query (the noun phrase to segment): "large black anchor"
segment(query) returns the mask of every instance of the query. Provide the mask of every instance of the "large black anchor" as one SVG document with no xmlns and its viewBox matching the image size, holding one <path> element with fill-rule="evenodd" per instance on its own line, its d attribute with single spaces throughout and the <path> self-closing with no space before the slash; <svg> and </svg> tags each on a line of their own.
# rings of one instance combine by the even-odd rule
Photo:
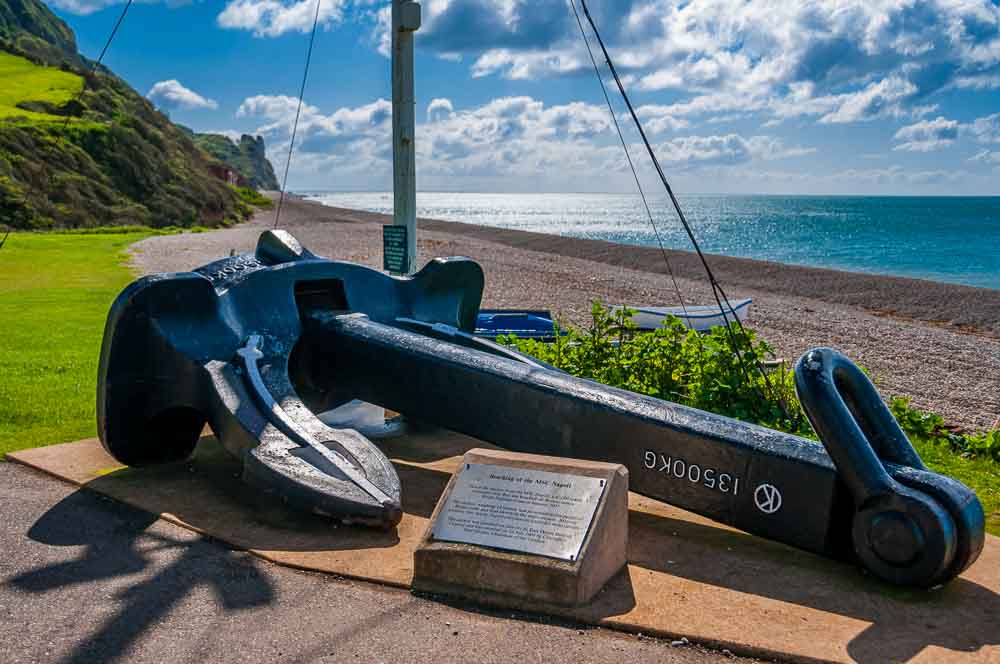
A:
<svg viewBox="0 0 1000 664">
<path fill-rule="evenodd" d="M 847 359 L 828 348 L 808 352 L 795 368 L 798 393 L 823 444 L 581 379 L 472 335 L 483 288 L 482 269 L 468 258 L 435 259 L 413 278 L 394 278 L 360 265 L 318 258 L 281 231 L 263 233 L 255 254 L 226 258 L 189 273 L 144 277 L 127 288 L 111 308 L 102 351 L 98 398 L 99 433 L 107 450 L 124 464 L 141 465 L 183 460 L 192 452 L 206 421 L 228 450 L 243 460 L 245 480 L 302 508 L 351 522 L 390 526 L 401 519 L 399 480 L 384 454 L 356 430 L 328 428 L 314 414 L 356 398 L 517 451 L 619 462 L 630 468 L 630 489 L 764 537 L 832 557 L 856 560 L 878 577 L 898 584 L 930 586 L 952 579 L 976 560 L 984 541 L 984 516 L 975 494 L 960 483 L 927 470 L 866 377 Z"/>
</svg>

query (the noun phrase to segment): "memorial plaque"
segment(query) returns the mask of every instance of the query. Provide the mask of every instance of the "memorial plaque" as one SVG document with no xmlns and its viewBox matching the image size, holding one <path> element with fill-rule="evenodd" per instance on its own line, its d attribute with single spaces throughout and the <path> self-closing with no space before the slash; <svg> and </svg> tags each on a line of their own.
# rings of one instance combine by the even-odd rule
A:
<svg viewBox="0 0 1000 664">
<path fill-rule="evenodd" d="M 628 470 L 619 464 L 527 454 L 493 449 L 472 449 L 465 453 L 462 464 L 444 489 L 419 546 L 414 552 L 413 588 L 419 591 L 454 596 L 494 605 L 535 610 L 544 605 L 578 606 L 587 603 L 626 563 L 628 532 Z"/>
<path fill-rule="evenodd" d="M 434 540 L 472 544 L 572 561 L 577 559 L 607 482 L 601 478 L 490 464 L 469 463 L 463 466 L 439 514 L 432 536 Z"/>
<path fill-rule="evenodd" d="M 387 271 L 399 274 L 407 274 L 410 268 L 408 260 L 407 245 L 407 227 L 400 225 L 383 225 L 383 268 Z"/>
</svg>

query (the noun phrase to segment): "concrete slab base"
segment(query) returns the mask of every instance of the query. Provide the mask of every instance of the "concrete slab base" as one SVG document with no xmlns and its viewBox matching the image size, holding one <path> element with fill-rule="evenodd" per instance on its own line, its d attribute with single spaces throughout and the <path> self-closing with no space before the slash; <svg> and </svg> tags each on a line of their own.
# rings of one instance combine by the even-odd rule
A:
<svg viewBox="0 0 1000 664">
<path fill-rule="evenodd" d="M 793 661 L 886 662 L 1000 661 L 1000 540 L 989 536 L 981 559 L 958 580 L 932 591 L 901 590 L 881 584 L 852 567 L 742 533 L 632 493 L 629 520 L 629 564 L 584 608 L 543 607 L 546 612 L 587 623 L 663 637 L 680 637 L 740 653 Z M 282 565 L 402 587 L 411 585 L 414 552 L 440 495 L 465 451 L 489 444 L 447 431 L 406 436 L 386 443 L 384 449 L 393 460 L 402 481 L 404 517 L 395 532 L 332 526 L 329 521 L 292 512 L 258 495 L 239 480 L 239 467 L 210 436 L 203 439 L 191 461 L 171 466 L 143 469 L 122 468 L 93 439 L 13 453 L 8 458 L 122 501 Z"/>
<path fill-rule="evenodd" d="M 482 603 L 509 605 L 512 601 L 522 605 L 557 604 L 563 606 L 581 606 L 589 603 L 601 588 L 627 565 L 628 527 L 628 471 L 624 465 L 479 448 L 467 452 L 463 457 L 463 464 L 482 464 L 503 469 L 526 469 L 601 480 L 603 488 L 599 499 L 594 506 L 592 519 L 583 526 L 583 540 L 576 559 L 568 560 L 436 539 L 433 530 L 442 527 L 442 511 L 453 494 L 462 470 L 452 476 L 430 519 L 430 523 L 414 554 L 414 573 L 411 584 L 418 591 L 449 595 Z M 512 503 L 520 509 L 524 504 Z"/>
</svg>

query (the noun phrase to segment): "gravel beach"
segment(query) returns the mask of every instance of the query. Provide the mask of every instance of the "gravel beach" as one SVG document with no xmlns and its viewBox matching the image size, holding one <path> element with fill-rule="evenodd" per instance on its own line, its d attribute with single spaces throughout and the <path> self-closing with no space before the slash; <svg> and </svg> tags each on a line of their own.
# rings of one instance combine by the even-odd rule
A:
<svg viewBox="0 0 1000 664">
<path fill-rule="evenodd" d="M 1000 291 L 918 280 L 793 266 L 720 256 L 709 256 L 712 267 L 731 300 L 753 297 L 749 323 L 790 363 L 810 347 L 831 345 L 869 369 L 883 395 L 909 395 L 915 405 L 940 412 L 949 423 L 973 430 L 994 426 L 1000 416 Z M 464 255 L 479 261 L 487 274 L 483 307 L 549 309 L 571 323 L 584 323 L 595 298 L 610 304 L 655 305 L 678 304 L 659 249 L 420 219 L 419 265 L 436 256 Z M 330 207 L 290 197 L 282 208 L 281 225 L 316 254 L 381 267 L 381 226 L 387 219 L 384 215 Z M 132 246 L 132 267 L 141 274 L 187 270 L 235 252 L 252 251 L 259 233 L 274 223 L 274 211 L 265 211 L 238 227 L 207 233 L 151 237 Z M 668 257 L 687 304 L 711 302 L 711 292 L 694 254 L 670 251 Z"/>
</svg>

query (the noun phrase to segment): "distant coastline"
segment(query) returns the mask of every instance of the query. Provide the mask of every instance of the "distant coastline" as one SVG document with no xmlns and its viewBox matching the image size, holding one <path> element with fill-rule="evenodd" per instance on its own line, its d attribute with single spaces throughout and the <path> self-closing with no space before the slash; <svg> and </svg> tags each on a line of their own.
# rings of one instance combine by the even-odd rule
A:
<svg viewBox="0 0 1000 664">
<path fill-rule="evenodd" d="M 732 257 L 884 276 L 896 276 L 1000 290 L 1000 253 L 986 248 L 1000 245 L 1000 196 L 957 197 L 782 195 L 761 194 L 747 195 L 704 194 L 682 196 L 682 203 L 705 251 Z M 421 192 L 418 197 L 419 212 L 428 218 L 637 246 L 656 246 L 657 240 L 635 194 L 530 194 Z M 380 213 L 391 213 L 392 197 L 389 192 L 303 192 L 304 198 L 337 207 Z M 668 249 L 689 250 L 691 245 L 663 197 L 651 199 L 660 237 Z"/>
</svg>

